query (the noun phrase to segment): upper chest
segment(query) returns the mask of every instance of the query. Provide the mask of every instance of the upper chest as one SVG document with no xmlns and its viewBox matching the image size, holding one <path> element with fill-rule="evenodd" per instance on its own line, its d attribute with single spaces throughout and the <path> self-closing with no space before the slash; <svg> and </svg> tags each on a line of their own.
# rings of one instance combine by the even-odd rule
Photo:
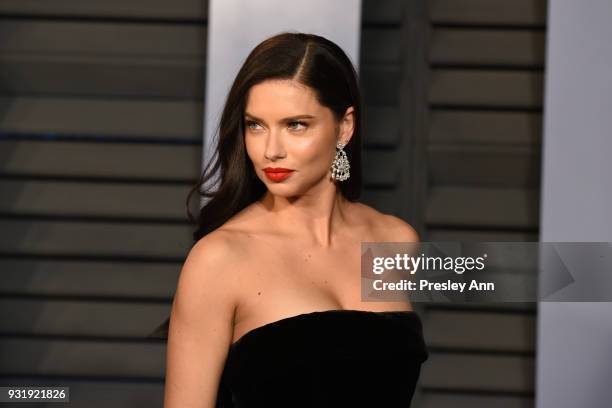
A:
<svg viewBox="0 0 612 408">
<path fill-rule="evenodd" d="M 346 231 L 329 247 L 307 244 L 299 239 L 276 238 L 252 239 L 240 269 L 240 292 L 241 304 L 252 310 L 262 307 L 273 308 L 281 305 L 294 304 L 299 307 L 299 303 L 304 302 L 310 305 L 320 304 L 338 308 L 356 304 L 360 299 L 362 242 L 384 240 L 379 231 L 362 228 L 358 230 Z"/>
</svg>

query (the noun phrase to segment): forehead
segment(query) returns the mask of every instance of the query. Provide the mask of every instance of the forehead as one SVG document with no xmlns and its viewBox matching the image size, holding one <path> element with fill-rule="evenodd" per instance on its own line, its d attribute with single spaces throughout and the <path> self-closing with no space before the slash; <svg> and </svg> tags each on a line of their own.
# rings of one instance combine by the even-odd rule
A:
<svg viewBox="0 0 612 408">
<path fill-rule="evenodd" d="M 247 97 L 246 110 L 250 113 L 258 117 L 271 116 L 288 116 L 298 114 L 309 113 L 313 114 L 320 111 L 323 107 L 318 101 L 314 92 L 311 88 L 292 80 L 267 80 L 252 87 L 249 92 Z"/>
</svg>

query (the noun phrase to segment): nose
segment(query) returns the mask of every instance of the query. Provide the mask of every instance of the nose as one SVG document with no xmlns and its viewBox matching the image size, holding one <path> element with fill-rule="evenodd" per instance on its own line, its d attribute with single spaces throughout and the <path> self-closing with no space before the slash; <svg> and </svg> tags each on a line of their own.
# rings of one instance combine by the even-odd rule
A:
<svg viewBox="0 0 612 408">
<path fill-rule="evenodd" d="M 285 157 L 285 152 L 282 143 L 282 137 L 279 131 L 272 130 L 268 133 L 268 137 L 266 139 L 266 144 L 264 152 L 264 155 L 267 160 L 275 161 L 276 160 Z"/>
</svg>

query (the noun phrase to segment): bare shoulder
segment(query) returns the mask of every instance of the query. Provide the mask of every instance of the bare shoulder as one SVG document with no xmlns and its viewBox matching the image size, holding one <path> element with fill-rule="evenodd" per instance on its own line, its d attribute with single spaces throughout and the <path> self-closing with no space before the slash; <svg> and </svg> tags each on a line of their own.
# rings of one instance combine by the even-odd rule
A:
<svg viewBox="0 0 612 408">
<path fill-rule="evenodd" d="M 416 230 L 408 223 L 402 219 L 396 216 L 389 214 L 383 214 L 386 232 L 389 236 L 388 240 L 395 242 L 419 242 L 420 238 Z"/>
<path fill-rule="evenodd" d="M 232 234 L 225 231 L 213 231 L 196 242 L 189 251 L 180 272 L 176 296 L 182 304 L 196 302 L 199 306 L 216 307 L 222 306 L 227 309 L 234 308 L 237 301 L 236 292 L 238 285 L 238 280 L 234 263 L 236 249 L 232 244 Z"/>
<path fill-rule="evenodd" d="M 419 242 L 420 240 L 418 233 L 410 224 L 395 215 L 383 213 L 374 208 L 362 203 L 358 203 L 358 208 L 361 212 L 361 216 L 369 220 L 369 223 L 378 238 L 387 242 Z"/>
<path fill-rule="evenodd" d="M 233 252 L 231 236 L 222 231 L 209 233 L 194 244 L 187 255 L 180 273 L 171 311 L 168 339 L 166 381 L 164 407 L 205 406 L 213 406 L 229 345 L 232 339 L 237 297 L 238 280 L 233 261 Z"/>
<path fill-rule="evenodd" d="M 232 252 L 239 248 L 233 245 L 238 237 L 238 233 L 235 231 L 221 227 L 209 233 L 196 242 L 191 249 L 188 255 L 188 259 L 190 257 L 207 262 L 217 262 L 226 261 L 231 258 Z"/>
</svg>

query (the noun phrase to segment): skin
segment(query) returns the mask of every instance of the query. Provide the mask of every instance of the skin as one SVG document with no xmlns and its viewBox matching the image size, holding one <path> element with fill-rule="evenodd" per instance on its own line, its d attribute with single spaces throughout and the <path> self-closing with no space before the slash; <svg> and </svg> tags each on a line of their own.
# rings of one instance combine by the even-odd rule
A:
<svg viewBox="0 0 612 408">
<path fill-rule="evenodd" d="M 353 107 L 349 107 L 340 121 L 336 121 L 331 110 L 319 104 L 312 90 L 293 80 L 269 80 L 252 87 L 247 100 L 244 138 L 247 151 L 257 175 L 265 184 L 268 190 L 261 200 L 250 205 L 194 245 L 188 255 L 181 271 L 172 309 L 167 356 L 165 408 L 214 407 L 220 379 L 230 345 L 251 330 L 271 322 L 304 313 L 338 309 L 377 311 L 413 310 L 409 302 L 361 302 L 361 241 L 396 242 L 418 242 L 419 238 L 415 230 L 401 219 L 378 211 L 366 205 L 345 200 L 330 177 L 330 167 L 335 155 L 336 140 L 349 141 L 354 129 Z M 290 177 L 280 182 L 270 181 L 262 170 L 268 166 L 295 169 Z M 313 118 L 284 120 L 297 115 L 309 115 Z"/>
</svg>

